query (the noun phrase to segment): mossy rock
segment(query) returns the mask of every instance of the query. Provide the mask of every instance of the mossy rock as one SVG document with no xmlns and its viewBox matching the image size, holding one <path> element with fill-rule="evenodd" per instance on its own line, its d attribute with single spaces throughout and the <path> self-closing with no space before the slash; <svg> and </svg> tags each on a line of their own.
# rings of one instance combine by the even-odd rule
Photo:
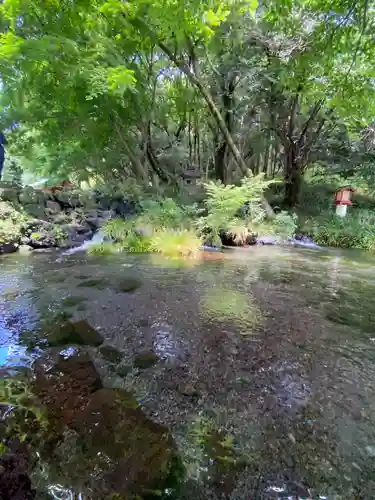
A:
<svg viewBox="0 0 375 500">
<path fill-rule="evenodd" d="M 0 200 L 5 202 L 9 202 L 13 204 L 18 204 L 19 202 L 19 195 L 20 189 L 14 186 L 1 185 L 1 182 L 0 184 Z"/>
<path fill-rule="evenodd" d="M 39 193 L 35 189 L 30 186 L 27 186 L 23 188 L 19 194 L 19 199 L 21 204 L 25 205 L 34 204 L 39 204 L 41 201 L 41 197 Z"/>
<path fill-rule="evenodd" d="M 120 363 L 122 358 L 122 354 L 119 350 L 112 346 L 108 345 L 104 345 L 99 348 L 99 351 L 103 358 L 109 362 L 114 363 Z"/>
<path fill-rule="evenodd" d="M 71 453 L 64 458 L 64 473 L 78 491 L 94 485 L 96 498 L 105 498 L 117 492 L 119 498 L 147 498 L 151 491 L 164 491 L 171 483 L 171 477 L 183 474 L 182 467 L 177 468 L 175 464 L 181 464 L 175 443 L 167 428 L 148 419 L 139 407 L 137 402 L 131 394 L 121 389 L 104 389 L 94 392 L 84 410 L 76 415 L 70 426 L 79 435 L 77 454 Z M 93 470 L 101 470 L 100 478 L 94 478 Z M 87 485 L 87 478 L 92 478 L 93 484 Z M 84 454 L 80 451 L 84 442 Z"/>
<path fill-rule="evenodd" d="M 46 336 L 48 345 L 52 347 L 54 346 L 73 345 L 81 345 L 98 346 L 102 344 L 104 339 L 100 333 L 88 324 L 90 323 L 85 320 L 74 322 L 67 322 L 53 327 L 51 331 L 47 332 Z"/>
<path fill-rule="evenodd" d="M 84 281 L 78 284 L 77 287 L 90 288 L 96 288 L 100 290 L 105 290 L 103 289 L 108 288 L 109 284 L 107 281 L 101 278 L 97 279 L 96 278 L 92 278 Z"/>
<path fill-rule="evenodd" d="M 142 286 L 142 282 L 141 281 L 134 278 L 127 278 L 122 280 L 118 283 L 117 288 L 120 292 L 127 293 L 132 292 L 136 290 Z"/>
<path fill-rule="evenodd" d="M 87 300 L 83 297 L 79 296 L 70 296 L 66 298 L 65 298 L 62 303 L 64 307 L 73 307 L 81 304 Z"/>
<path fill-rule="evenodd" d="M 132 367 L 129 365 L 120 365 L 115 368 L 115 371 L 118 376 L 124 378 L 130 373 L 132 372 Z"/>
<path fill-rule="evenodd" d="M 139 353 L 135 356 L 134 361 L 134 366 L 137 368 L 142 369 L 146 369 L 151 367 L 155 365 L 159 360 L 159 358 L 155 352 L 151 350 L 147 350 Z"/>
<path fill-rule="evenodd" d="M 43 220 L 47 219 L 47 217 L 44 205 L 35 203 L 33 204 L 27 204 L 23 205 L 23 208 L 26 214 L 30 217 L 37 219 Z"/>
</svg>

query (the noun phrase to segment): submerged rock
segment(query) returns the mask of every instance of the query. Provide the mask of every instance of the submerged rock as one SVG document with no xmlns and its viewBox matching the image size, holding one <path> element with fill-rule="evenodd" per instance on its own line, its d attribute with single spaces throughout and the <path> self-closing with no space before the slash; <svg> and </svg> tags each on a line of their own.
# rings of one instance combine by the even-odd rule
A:
<svg viewBox="0 0 375 500">
<path fill-rule="evenodd" d="M 139 353 L 135 356 L 134 361 L 134 366 L 137 368 L 142 369 L 146 369 L 155 365 L 159 360 L 159 358 L 155 352 L 151 350 L 147 350 Z"/>
<path fill-rule="evenodd" d="M 88 279 L 82 282 L 77 285 L 78 287 L 89 288 L 94 287 L 99 289 L 102 290 L 108 287 L 108 282 L 105 280 L 101 278 L 97 279 L 93 278 L 94 279 Z"/>
<path fill-rule="evenodd" d="M 26 455 L 27 454 L 18 449 L 15 453 L 6 453 L 0 457 L 0 500 L 32 500 L 36 498 L 36 493 L 32 486 L 30 478 L 28 474 L 28 467 Z"/>
<path fill-rule="evenodd" d="M 16 252 L 18 249 L 18 244 L 16 243 L 11 243 L 13 242 L 9 243 L 0 244 L 0 255 L 3 254 L 7 254 Z"/>
<path fill-rule="evenodd" d="M 33 385 L 33 391 L 40 402 L 46 409 L 49 420 L 53 421 L 57 431 L 65 425 L 68 425 L 81 410 L 88 404 L 91 394 L 102 388 L 102 383 L 99 375 L 92 361 L 87 353 L 76 351 L 72 356 L 66 357 L 60 355 L 56 360 L 51 362 L 42 358 L 35 363 L 35 379 Z"/>
<path fill-rule="evenodd" d="M 103 358 L 112 363 L 118 363 L 120 362 L 122 358 L 122 354 L 119 350 L 112 346 L 108 345 L 105 345 L 100 347 L 99 351 Z"/>
<path fill-rule="evenodd" d="M 82 411 L 76 414 L 70 426 L 81 438 L 85 444 L 86 475 L 81 473 L 74 478 L 79 483 L 84 483 L 91 477 L 96 498 L 103 498 L 115 492 L 128 498 L 145 493 L 151 490 L 162 490 L 166 485 L 168 479 L 178 458 L 176 446 L 167 428 L 151 421 L 144 414 L 131 394 L 121 389 L 102 389 L 92 394 L 89 402 Z M 67 457 L 71 467 L 74 472 L 74 457 Z M 101 473 L 99 481 L 94 475 L 94 470 Z"/>
<path fill-rule="evenodd" d="M 74 306 L 82 304 L 86 299 L 84 297 L 78 296 L 69 296 L 63 300 L 63 305 L 66 307 L 74 307 Z"/>
<path fill-rule="evenodd" d="M 86 320 L 80 320 L 82 321 L 72 322 L 68 321 L 60 325 L 54 326 L 51 331 L 47 332 L 47 342 L 49 346 L 78 345 L 100 346 L 103 342 L 103 336 L 93 328 L 89 324 Z"/>
<path fill-rule="evenodd" d="M 141 287 L 142 286 L 142 282 L 136 279 L 132 278 L 128 278 L 120 281 L 117 287 L 119 291 L 124 292 L 132 292 Z"/>
</svg>

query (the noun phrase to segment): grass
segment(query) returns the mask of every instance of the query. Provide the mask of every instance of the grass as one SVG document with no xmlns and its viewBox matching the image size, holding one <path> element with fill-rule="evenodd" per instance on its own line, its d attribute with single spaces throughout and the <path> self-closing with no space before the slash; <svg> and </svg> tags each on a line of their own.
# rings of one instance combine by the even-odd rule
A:
<svg viewBox="0 0 375 500">
<path fill-rule="evenodd" d="M 356 248 L 371 251 L 375 251 L 375 212 L 352 208 L 352 212 L 344 218 L 339 217 L 334 214 L 322 215 L 318 217 L 305 220 L 301 230 L 313 238 L 316 243 L 323 246 L 347 248 Z"/>
<path fill-rule="evenodd" d="M 201 247 L 203 243 L 194 231 L 190 230 L 162 230 L 154 233 L 150 242 L 150 249 L 154 252 L 159 253 L 164 256 L 170 258 L 197 258 L 199 255 Z"/>
<path fill-rule="evenodd" d="M 102 243 L 94 244 L 89 247 L 88 250 L 88 254 L 91 255 L 100 255 L 102 256 L 107 255 L 111 255 L 119 251 L 119 250 L 118 246 L 113 243 L 108 242 L 104 242 Z"/>
<path fill-rule="evenodd" d="M 123 241 L 119 244 L 122 250 L 127 252 L 134 253 L 148 253 L 151 249 L 151 245 L 150 238 L 145 236 L 139 236 L 134 233 L 129 233 Z"/>
</svg>

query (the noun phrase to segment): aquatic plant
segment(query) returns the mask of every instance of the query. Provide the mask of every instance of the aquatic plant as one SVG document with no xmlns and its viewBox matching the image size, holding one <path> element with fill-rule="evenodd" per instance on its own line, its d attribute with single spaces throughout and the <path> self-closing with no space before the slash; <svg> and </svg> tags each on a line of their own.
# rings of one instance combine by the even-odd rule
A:
<svg viewBox="0 0 375 500">
<path fill-rule="evenodd" d="M 194 231 L 188 230 L 167 230 L 166 229 L 155 232 L 150 241 L 150 249 L 155 252 L 159 253 L 166 257 L 175 258 L 183 257 L 196 258 L 199 254 L 200 249 L 203 243 Z"/>
<path fill-rule="evenodd" d="M 203 296 L 200 305 L 202 315 L 214 321 L 225 322 L 230 322 L 234 323 L 240 327 L 242 335 L 251 334 L 253 328 L 257 326 L 262 320 L 262 314 L 260 309 L 255 302 L 251 295 L 243 293 L 223 287 L 215 287 L 208 290 Z"/>
<path fill-rule="evenodd" d="M 0 406 L 7 407 L 7 418 L 3 418 L 5 422 L 5 431 L 8 436 L 17 436 L 22 441 L 33 441 L 37 446 L 41 440 L 40 432 L 44 433 L 47 429 L 47 418 L 42 408 L 38 406 L 37 401 L 26 380 L 21 377 L 17 376 L 10 378 L 4 378 L 0 380 Z"/>
<path fill-rule="evenodd" d="M 111 255 L 119 251 L 119 247 L 115 244 L 110 242 L 104 242 L 100 243 L 91 245 L 88 249 L 88 254 L 91 255 Z"/>
</svg>

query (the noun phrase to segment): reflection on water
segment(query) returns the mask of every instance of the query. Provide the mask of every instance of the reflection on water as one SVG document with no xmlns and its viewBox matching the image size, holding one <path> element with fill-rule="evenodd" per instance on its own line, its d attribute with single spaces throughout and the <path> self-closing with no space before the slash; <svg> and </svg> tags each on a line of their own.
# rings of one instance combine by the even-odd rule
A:
<svg viewBox="0 0 375 500">
<path fill-rule="evenodd" d="M 0 484 L 9 480 L 7 454 L 13 457 L 12 469 L 30 477 L 37 498 L 91 499 L 118 498 L 232 499 L 313 498 L 342 499 L 375 498 L 375 311 L 372 304 L 375 290 L 375 260 L 367 253 L 264 248 L 234 251 L 220 260 L 207 260 L 189 267 L 132 256 L 91 257 L 78 253 L 58 261 L 53 253 L 6 257 L 0 262 L 0 364 L 6 393 L 13 397 L 1 407 L 5 428 L 0 427 Z M 85 319 L 113 358 L 102 356 L 96 344 L 45 349 L 34 337 L 44 338 L 46 329 Z M 139 353 L 151 353 L 158 361 L 135 368 L 134 360 Z M 125 287 L 125 281 L 141 280 L 141 288 Z M 31 367 L 25 378 L 16 371 L 19 366 Z M 12 474 L 10 484 L 17 484 L 17 475 Z M 137 408 L 134 397 L 143 405 Z M 13 440 L 22 437 L 18 446 Z"/>
</svg>

